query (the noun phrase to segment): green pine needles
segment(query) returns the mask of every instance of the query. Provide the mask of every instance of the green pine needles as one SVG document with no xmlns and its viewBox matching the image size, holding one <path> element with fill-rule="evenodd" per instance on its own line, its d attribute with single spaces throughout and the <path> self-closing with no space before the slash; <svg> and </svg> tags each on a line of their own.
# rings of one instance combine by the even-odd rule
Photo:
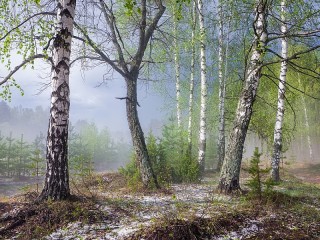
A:
<svg viewBox="0 0 320 240">
<path fill-rule="evenodd" d="M 270 196 L 272 192 L 273 188 L 275 184 L 273 180 L 269 177 L 269 173 L 271 169 L 272 168 L 261 168 L 259 164 L 260 164 L 260 158 L 262 154 L 263 153 L 259 153 L 259 151 L 257 147 L 256 147 L 254 151 L 253 155 L 250 161 L 250 164 L 248 169 L 246 169 L 250 175 L 250 181 L 249 179 L 246 185 L 251 188 L 251 190 L 247 196 L 251 199 L 257 199 L 260 201 L 269 199 L 268 198 L 268 196 Z"/>
<path fill-rule="evenodd" d="M 199 175 L 198 164 L 196 158 L 187 153 L 187 142 L 181 139 L 187 139 L 181 137 L 182 132 L 177 129 L 174 125 L 170 124 L 163 127 L 162 137 L 155 137 L 151 131 L 146 139 L 146 141 L 148 152 L 153 170 L 156 173 L 158 182 L 161 186 L 166 187 L 172 183 L 186 183 L 197 182 L 199 179 Z M 142 186 L 138 169 L 135 155 L 133 155 L 131 161 L 124 167 L 119 169 L 120 173 L 126 177 L 129 187 L 134 190 Z"/>
</svg>

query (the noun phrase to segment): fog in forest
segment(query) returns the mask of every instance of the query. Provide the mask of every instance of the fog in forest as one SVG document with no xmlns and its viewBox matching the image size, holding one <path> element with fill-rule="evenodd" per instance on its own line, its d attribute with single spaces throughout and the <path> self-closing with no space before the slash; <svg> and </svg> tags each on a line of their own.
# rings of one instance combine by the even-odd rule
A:
<svg viewBox="0 0 320 240">
<path fill-rule="evenodd" d="M 84 78 L 79 72 L 74 71 L 74 75 L 70 83 L 74 85 L 71 94 L 70 124 L 69 131 L 69 162 L 71 175 L 91 169 L 98 172 L 115 171 L 127 164 L 133 156 L 132 142 L 125 113 L 125 102 L 115 98 L 124 96 L 126 92 L 121 79 L 114 79 L 106 80 L 101 86 L 97 87 L 103 81 L 99 74 L 104 75 L 98 71 L 86 73 Z M 15 189 L 7 183 L 23 177 L 35 178 L 36 164 L 40 171 L 36 181 L 42 183 L 45 171 L 45 150 L 49 113 L 49 100 L 50 88 L 46 88 L 43 92 L 39 94 L 39 81 L 22 82 L 24 96 L 20 95 L 19 91 L 13 90 L 12 101 L 0 101 L 0 130 L 1 134 L 0 141 L 0 176 L 4 191 L 0 194 L 13 194 L 17 188 L 24 186 L 25 182 L 19 183 Z M 165 129 L 170 129 L 174 132 L 175 121 L 174 80 L 166 83 L 162 88 L 154 84 L 140 82 L 139 93 L 139 116 L 146 138 L 151 133 L 160 139 L 164 133 Z M 309 110 L 310 114 L 310 131 L 306 131 L 304 115 L 302 109 L 296 109 L 300 116 L 296 121 L 297 128 L 290 130 L 290 135 L 288 139 L 289 145 L 285 142 L 282 164 L 289 164 L 298 162 L 305 163 L 320 163 L 320 136 L 312 133 L 313 129 L 317 129 L 316 121 L 318 113 L 312 104 Z M 270 163 L 272 146 L 252 130 L 246 139 L 244 151 L 244 161 L 249 161 L 256 146 L 263 154 L 262 159 Z M 213 110 L 208 137 L 206 169 L 215 169 L 217 162 L 217 116 Z M 195 113 L 194 140 L 194 149 L 197 149 L 197 125 L 199 120 L 196 107 Z M 215 83 L 211 83 L 211 94 L 216 94 L 217 89 Z M 27 74 L 30 78 L 37 77 L 28 71 Z M 214 109 L 218 104 L 214 101 L 210 105 Z M 174 138 L 170 134 L 166 138 Z M 288 126 L 294 124 L 289 121 Z M 269 124 L 274 124 L 270 119 Z M 185 119 L 187 114 L 183 112 Z"/>
<path fill-rule="evenodd" d="M 128 163 L 132 154 L 132 149 L 131 138 L 125 121 L 120 131 L 117 124 L 117 130 L 113 130 L 113 126 L 102 126 L 97 124 L 91 116 L 86 119 L 79 119 L 71 122 L 69 130 L 69 151 L 71 166 L 73 160 L 80 157 L 82 151 L 89 155 L 85 156 L 86 161 L 92 161 L 95 171 L 117 171 L 118 168 Z M 0 129 L 1 135 L 0 139 L 1 167 L 0 175 L 7 176 L 7 172 L 5 169 L 9 158 L 14 162 L 14 157 L 18 162 L 22 154 L 24 158 L 32 158 L 32 153 L 37 149 L 41 150 L 42 160 L 44 164 L 46 138 L 49 109 L 38 105 L 34 108 L 25 108 L 21 105 L 17 106 L 0 101 Z M 283 162 L 289 162 L 320 163 L 320 136 L 310 136 L 297 132 L 293 134 L 290 145 L 283 155 Z M 253 154 L 254 148 L 258 147 L 260 151 L 264 153 L 263 157 L 266 161 L 271 158 L 270 151 L 270 146 L 256 134 L 250 133 L 247 138 L 244 153 L 244 159 L 249 159 Z M 159 119 L 155 119 L 150 116 L 149 123 L 143 125 L 146 137 L 151 132 L 155 135 L 160 137 L 164 125 L 170 122 L 164 118 Z M 209 136 L 209 143 L 208 150 L 209 154 L 207 164 L 207 168 L 211 169 L 215 167 L 216 162 L 215 155 L 215 134 Z M 126 118 L 123 113 L 122 118 Z"/>
</svg>

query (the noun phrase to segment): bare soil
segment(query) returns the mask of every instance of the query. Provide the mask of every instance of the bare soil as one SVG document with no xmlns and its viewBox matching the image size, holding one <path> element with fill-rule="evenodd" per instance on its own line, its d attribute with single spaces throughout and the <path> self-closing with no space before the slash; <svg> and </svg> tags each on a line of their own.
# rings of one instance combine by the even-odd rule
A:
<svg viewBox="0 0 320 240">
<path fill-rule="evenodd" d="M 320 164 L 318 163 L 297 163 L 292 166 L 293 167 L 288 168 L 289 173 L 293 174 L 293 175 L 299 179 L 304 180 L 302 181 L 312 183 L 316 184 L 320 184 Z"/>
</svg>

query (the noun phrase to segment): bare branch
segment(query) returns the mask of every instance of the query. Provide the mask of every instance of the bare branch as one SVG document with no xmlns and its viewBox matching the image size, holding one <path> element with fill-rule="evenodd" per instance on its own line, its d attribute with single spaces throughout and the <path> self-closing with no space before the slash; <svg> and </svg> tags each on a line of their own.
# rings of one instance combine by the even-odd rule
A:
<svg viewBox="0 0 320 240">
<path fill-rule="evenodd" d="M 118 41 L 116 30 L 115 16 L 114 16 L 112 11 L 103 0 L 100 0 L 101 10 L 103 13 L 109 27 L 111 31 L 111 35 L 112 41 L 117 51 L 119 59 L 119 63 L 123 71 L 124 71 L 127 73 L 128 73 L 128 69 L 125 62 L 123 52 L 121 47 Z M 124 46 L 121 37 L 120 40 L 121 41 L 123 46 Z M 121 35 L 119 34 L 118 34 L 119 36 Z M 109 11 L 109 15 L 108 13 Z"/>
<path fill-rule="evenodd" d="M 142 58 L 148 43 L 153 33 L 157 27 L 157 25 L 164 12 L 166 8 L 162 5 L 162 1 L 161 0 L 157 0 L 155 1 L 158 7 L 158 11 L 149 26 L 147 30 L 145 30 L 146 28 L 146 9 L 145 3 L 146 5 L 146 0 L 142 0 L 142 8 L 141 12 L 142 14 L 140 30 L 139 46 L 135 55 L 134 58 L 135 63 L 132 67 L 131 71 L 138 71 L 140 67 L 141 61 L 142 63 Z"/>
<path fill-rule="evenodd" d="M 0 38 L 0 42 L 1 41 L 6 38 L 9 34 L 17 29 L 26 23 L 33 18 L 40 15 L 50 15 L 54 16 L 57 14 L 54 12 L 39 12 L 41 13 L 37 13 L 29 17 L 25 20 L 15 27 L 13 28 L 9 31 L 3 36 Z"/>
<path fill-rule="evenodd" d="M 124 77 L 127 77 L 127 73 L 126 73 L 118 67 L 115 63 L 115 61 L 112 61 L 102 50 L 98 48 L 94 42 L 84 30 L 75 22 L 74 21 L 74 26 L 84 35 L 86 39 L 84 39 L 80 37 L 73 37 L 79 40 L 89 44 L 97 54 L 101 56 L 102 59 L 110 65 L 110 66 Z"/>
<path fill-rule="evenodd" d="M 116 99 L 123 100 L 127 100 L 133 102 L 131 101 L 133 100 L 128 97 L 116 97 Z M 137 100 L 137 104 L 140 108 L 141 107 L 139 103 L 138 102 Z"/>
<path fill-rule="evenodd" d="M 4 79 L 0 81 L 0 86 L 7 82 L 17 71 L 27 64 L 31 62 L 36 59 L 40 58 L 47 59 L 47 57 L 43 54 L 36 54 L 38 55 L 34 55 L 26 59 L 20 64 L 18 65 L 11 71 L 10 72 L 5 78 L 4 76 Z"/>
<path fill-rule="evenodd" d="M 301 55 L 311 52 L 319 48 L 320 48 L 320 45 L 316 45 L 318 46 L 315 46 L 306 50 L 300 51 L 292 55 L 287 58 L 285 58 L 279 57 L 282 59 L 278 60 L 265 63 L 260 66 L 262 69 L 262 67 L 274 64 L 279 63 L 283 61 L 289 61 L 295 59 L 296 59 Z M 266 50 L 270 52 L 273 52 L 269 50 L 271 49 Z"/>
<path fill-rule="evenodd" d="M 280 34 L 272 33 L 275 35 L 279 35 L 277 36 L 268 38 L 268 42 L 270 42 L 277 39 L 282 38 L 286 38 L 284 37 L 291 38 L 297 37 L 302 38 L 319 37 L 320 37 L 320 35 L 317 35 L 317 33 L 320 33 L 320 29 L 317 29 L 317 30 L 301 32 L 289 34 Z"/>
<path fill-rule="evenodd" d="M 76 61 L 86 59 L 101 61 L 105 62 L 104 61 L 101 57 L 91 56 L 80 56 L 74 59 L 70 62 L 70 68 Z"/>
</svg>

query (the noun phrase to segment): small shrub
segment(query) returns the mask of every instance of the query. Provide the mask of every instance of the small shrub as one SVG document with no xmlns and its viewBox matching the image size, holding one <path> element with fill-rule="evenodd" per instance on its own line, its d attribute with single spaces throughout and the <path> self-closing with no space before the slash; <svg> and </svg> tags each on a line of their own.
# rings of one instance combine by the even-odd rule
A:
<svg viewBox="0 0 320 240">
<path fill-rule="evenodd" d="M 186 154 L 187 144 L 183 142 L 184 138 L 180 137 L 182 133 L 177 134 L 177 131 L 173 128 L 164 127 L 163 138 L 156 138 L 151 131 L 146 139 L 146 141 L 148 152 L 152 167 L 157 178 L 159 185 L 167 187 L 170 183 L 193 182 L 198 181 L 199 177 L 198 165 L 196 159 L 192 156 Z M 126 166 L 119 169 L 119 172 L 126 177 L 129 187 L 135 189 L 142 186 L 140 175 L 134 153 L 130 161 Z"/>
<path fill-rule="evenodd" d="M 136 158 L 134 154 L 132 154 L 131 160 L 127 163 L 125 167 L 120 167 L 119 169 L 119 173 L 123 175 L 126 178 L 128 187 L 135 191 L 142 187 L 143 185 L 141 179 L 140 173 L 138 168 Z"/>
<path fill-rule="evenodd" d="M 257 199 L 257 197 L 260 202 L 263 198 L 268 200 L 268 196 L 272 195 L 273 187 L 275 184 L 273 180 L 269 177 L 268 176 L 271 169 L 269 168 L 262 169 L 259 164 L 260 164 L 260 158 L 262 154 L 263 153 L 259 153 L 259 151 L 257 147 L 256 147 L 252 157 L 250 161 L 250 164 L 248 169 L 246 169 L 250 175 L 250 179 L 247 183 L 246 185 L 250 187 L 251 191 L 249 193 L 249 198 L 253 199 Z"/>
</svg>

